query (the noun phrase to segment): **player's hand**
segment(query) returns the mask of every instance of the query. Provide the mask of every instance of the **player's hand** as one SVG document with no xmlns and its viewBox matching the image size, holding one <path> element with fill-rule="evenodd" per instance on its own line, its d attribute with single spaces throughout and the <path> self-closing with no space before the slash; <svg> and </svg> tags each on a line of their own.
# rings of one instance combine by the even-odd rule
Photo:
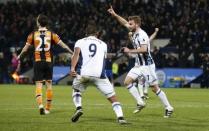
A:
<svg viewBox="0 0 209 131">
<path fill-rule="evenodd" d="M 108 10 L 108 11 L 111 15 L 115 16 L 116 14 L 113 8 L 112 7 L 111 5 L 109 9 Z"/>
<path fill-rule="evenodd" d="M 133 32 L 129 32 L 128 35 L 130 38 L 133 34 Z"/>
<path fill-rule="evenodd" d="M 77 74 L 75 70 L 71 70 L 70 72 L 70 76 L 75 77 L 76 77 Z"/>
<path fill-rule="evenodd" d="M 124 53 L 129 53 L 130 51 L 130 49 L 126 47 L 124 47 L 122 48 Z"/>
<path fill-rule="evenodd" d="M 158 32 L 159 30 L 159 28 L 155 28 L 155 32 Z"/>
<path fill-rule="evenodd" d="M 133 33 L 134 32 L 129 32 L 128 35 L 129 39 L 132 39 Z"/>
</svg>

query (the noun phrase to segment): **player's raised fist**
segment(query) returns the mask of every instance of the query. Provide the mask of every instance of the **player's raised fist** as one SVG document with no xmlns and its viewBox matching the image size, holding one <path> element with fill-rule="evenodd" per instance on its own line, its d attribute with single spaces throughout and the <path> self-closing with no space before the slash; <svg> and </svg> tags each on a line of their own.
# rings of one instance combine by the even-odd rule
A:
<svg viewBox="0 0 209 131">
<path fill-rule="evenodd" d="M 155 32 L 158 32 L 159 30 L 159 28 L 155 28 Z"/>
<path fill-rule="evenodd" d="M 133 32 L 129 32 L 128 34 L 129 38 L 133 36 Z"/>
<path fill-rule="evenodd" d="M 116 14 L 113 8 L 112 7 L 111 5 L 110 8 L 108 10 L 109 13 L 114 16 L 115 14 L 116 16 Z"/>
</svg>

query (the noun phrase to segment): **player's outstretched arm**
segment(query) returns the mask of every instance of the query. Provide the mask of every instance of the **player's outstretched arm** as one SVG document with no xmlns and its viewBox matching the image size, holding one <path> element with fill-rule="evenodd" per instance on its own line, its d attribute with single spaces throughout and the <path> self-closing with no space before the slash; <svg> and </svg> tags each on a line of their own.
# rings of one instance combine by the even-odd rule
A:
<svg viewBox="0 0 209 131">
<path fill-rule="evenodd" d="M 61 41 L 59 44 L 62 48 L 66 49 L 70 54 L 73 54 L 73 52 L 65 43 Z"/>
<path fill-rule="evenodd" d="M 140 45 L 142 46 L 136 49 L 130 49 L 126 47 L 123 47 L 124 54 L 125 53 L 146 53 L 147 51 L 147 45 Z"/>
<path fill-rule="evenodd" d="M 115 12 L 113 8 L 112 7 L 111 5 L 110 8 L 109 7 L 108 11 L 111 15 L 117 19 L 118 22 L 119 20 L 119 23 L 129 29 L 130 29 L 130 27 L 128 21 L 116 13 Z"/>
<path fill-rule="evenodd" d="M 76 76 L 75 68 L 77 64 L 79 57 L 80 52 L 80 48 L 76 47 L 75 47 L 73 55 L 71 59 L 71 68 L 70 75 L 74 77 Z"/>
<path fill-rule="evenodd" d="M 155 28 L 155 32 L 151 35 L 149 39 L 150 39 L 151 42 L 156 36 L 159 30 L 159 28 Z"/>
<path fill-rule="evenodd" d="M 18 65 L 15 71 L 16 72 L 20 72 L 21 65 L 21 61 L 19 59 L 18 61 Z"/>
<path fill-rule="evenodd" d="M 25 52 L 27 52 L 30 46 L 30 44 L 26 43 L 21 52 L 18 56 L 17 58 L 20 59 Z"/>
</svg>

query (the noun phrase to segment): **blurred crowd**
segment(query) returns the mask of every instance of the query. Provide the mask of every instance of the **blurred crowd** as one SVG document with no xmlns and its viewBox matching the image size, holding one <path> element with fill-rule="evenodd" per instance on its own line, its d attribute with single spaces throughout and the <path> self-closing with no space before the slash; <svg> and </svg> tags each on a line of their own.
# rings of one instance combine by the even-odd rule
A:
<svg viewBox="0 0 209 131">
<path fill-rule="evenodd" d="M 126 18 L 130 15 L 140 15 L 142 18 L 142 27 L 150 36 L 154 31 L 155 27 L 161 28 L 156 38 L 163 38 L 170 39 L 170 43 L 165 47 L 159 49 L 155 47 L 153 49 L 153 56 L 157 67 L 161 68 L 162 67 L 203 67 L 207 57 L 207 52 L 209 52 L 209 37 L 208 33 L 209 25 L 209 0 L 131 0 L 64 0 L 60 1 L 56 0 L 36 0 L 36 2 L 29 2 L 26 0 L 15 2 L 0 3 L 0 61 L 1 67 L 0 71 L 3 72 L 0 77 L 7 72 L 13 71 L 7 67 L 12 67 L 13 62 L 12 61 L 15 52 L 24 45 L 28 34 L 35 29 L 35 19 L 39 13 L 44 13 L 49 17 L 50 21 L 49 28 L 58 34 L 63 41 L 67 43 L 69 47 L 73 48 L 74 42 L 85 35 L 84 33 L 85 25 L 89 19 L 94 19 L 100 28 L 101 35 L 100 37 L 108 44 L 109 52 L 114 53 L 118 51 L 122 46 L 126 46 L 130 43 L 127 35 L 128 31 L 114 20 L 107 12 L 110 2 L 115 10 L 115 11 Z M 23 66 L 25 70 L 31 67 L 33 63 L 30 55 L 23 60 Z M 69 61 L 64 61 L 59 56 L 55 60 L 55 65 L 69 65 Z M 123 66 L 128 63 L 126 62 L 120 64 Z M 55 54 L 60 52 L 56 50 Z"/>
</svg>

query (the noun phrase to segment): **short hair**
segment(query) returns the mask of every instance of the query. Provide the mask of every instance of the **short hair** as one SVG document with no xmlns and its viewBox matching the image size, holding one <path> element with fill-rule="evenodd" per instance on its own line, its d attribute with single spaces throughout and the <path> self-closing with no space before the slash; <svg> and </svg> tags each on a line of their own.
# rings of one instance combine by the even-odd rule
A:
<svg viewBox="0 0 209 131">
<path fill-rule="evenodd" d="M 95 22 L 96 21 L 90 20 L 87 25 L 86 28 L 85 32 L 87 36 L 88 35 L 94 35 L 98 33 L 97 26 Z"/>
<path fill-rule="evenodd" d="M 130 16 L 129 15 L 128 20 L 132 20 L 136 23 L 140 25 L 138 26 L 141 26 L 141 17 L 139 16 Z"/>
<path fill-rule="evenodd" d="M 37 20 L 41 27 L 46 27 L 48 24 L 48 20 L 47 16 L 43 15 L 44 14 L 39 14 L 37 18 Z"/>
</svg>

